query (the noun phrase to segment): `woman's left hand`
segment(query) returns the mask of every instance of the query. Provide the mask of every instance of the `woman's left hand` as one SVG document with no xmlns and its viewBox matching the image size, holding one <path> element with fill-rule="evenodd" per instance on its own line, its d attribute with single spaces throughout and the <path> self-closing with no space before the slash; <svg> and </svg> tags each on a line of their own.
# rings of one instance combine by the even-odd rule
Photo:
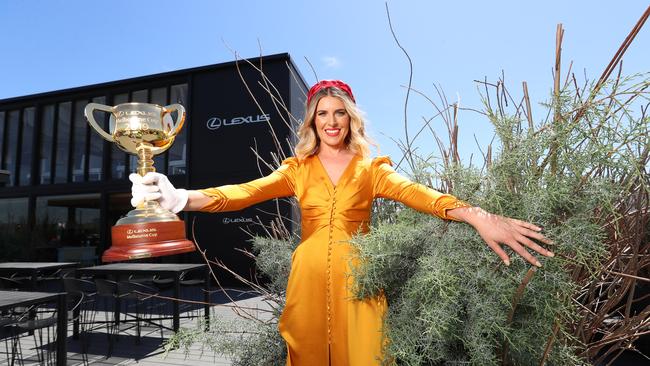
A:
<svg viewBox="0 0 650 366">
<path fill-rule="evenodd" d="M 546 244 L 553 244 L 553 242 L 540 233 L 541 228 L 533 224 L 519 220 L 492 214 L 478 207 L 464 207 L 450 210 L 446 213 L 452 217 L 466 222 L 473 226 L 488 245 L 503 261 L 507 265 L 511 264 L 509 258 L 506 252 L 501 248 L 501 244 L 509 246 L 513 250 L 533 265 L 541 267 L 541 263 L 532 254 L 527 251 L 525 246 L 545 256 L 552 257 L 555 255 L 550 251 L 545 249 L 532 240 L 537 240 Z"/>
</svg>

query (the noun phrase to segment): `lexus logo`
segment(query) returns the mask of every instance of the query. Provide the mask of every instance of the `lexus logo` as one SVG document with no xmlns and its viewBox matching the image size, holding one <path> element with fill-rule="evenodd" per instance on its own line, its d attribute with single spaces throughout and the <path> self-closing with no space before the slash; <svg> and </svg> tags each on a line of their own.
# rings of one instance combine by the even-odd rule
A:
<svg viewBox="0 0 650 366">
<path fill-rule="evenodd" d="M 216 130 L 222 127 L 234 126 L 238 125 L 256 123 L 262 122 L 266 122 L 270 121 L 270 114 L 262 114 L 260 115 L 256 115 L 242 116 L 231 118 L 226 118 L 212 117 L 207 120 L 206 125 L 209 130 Z"/>
<path fill-rule="evenodd" d="M 245 217 L 235 217 L 233 218 L 227 217 L 222 219 L 222 223 L 225 224 L 235 224 L 250 223 L 254 223 L 254 222 L 253 218 Z"/>
</svg>

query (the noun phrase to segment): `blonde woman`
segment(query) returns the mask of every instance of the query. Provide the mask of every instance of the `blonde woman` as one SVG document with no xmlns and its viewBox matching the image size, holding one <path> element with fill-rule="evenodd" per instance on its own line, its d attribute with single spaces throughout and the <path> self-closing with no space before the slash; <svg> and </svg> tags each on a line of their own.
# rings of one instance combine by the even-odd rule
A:
<svg viewBox="0 0 650 366">
<path fill-rule="evenodd" d="M 174 188 L 163 174 L 150 173 L 143 177 L 133 173 L 133 206 L 144 200 L 158 200 L 162 206 L 176 212 L 180 210 L 218 212 L 239 210 L 262 201 L 280 197 L 296 196 L 301 208 L 302 241 L 294 252 L 286 295 L 286 305 L 279 323 L 279 331 L 286 342 L 288 353 L 286 364 L 296 366 L 315 366 L 338 365 L 365 366 L 380 363 L 384 341 L 381 330 L 386 307 L 385 298 L 376 298 L 359 301 L 350 293 L 349 260 L 352 248 L 348 241 L 355 232 L 367 232 L 373 198 L 381 197 L 397 200 L 417 210 L 445 219 L 465 222 L 473 226 L 490 247 L 508 265 L 510 260 L 500 245 L 506 245 L 534 265 L 540 266 L 538 260 L 527 251 L 525 247 L 546 256 L 554 255 L 532 241 L 549 242 L 533 224 L 492 214 L 447 195 L 410 181 L 394 171 L 387 157 L 369 158 L 369 140 L 351 89 L 347 84 L 337 80 L 326 80 L 315 84 L 308 92 L 305 120 L 298 132 L 299 141 L 295 148 L 296 156 L 285 160 L 279 168 L 268 176 L 247 183 L 190 191 Z"/>
</svg>

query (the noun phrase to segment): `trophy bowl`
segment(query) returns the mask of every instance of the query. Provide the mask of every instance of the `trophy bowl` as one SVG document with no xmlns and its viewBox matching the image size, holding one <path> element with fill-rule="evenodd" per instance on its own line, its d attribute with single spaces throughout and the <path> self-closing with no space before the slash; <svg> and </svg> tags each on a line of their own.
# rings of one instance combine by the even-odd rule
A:
<svg viewBox="0 0 650 366">
<path fill-rule="evenodd" d="M 156 172 L 153 163 L 153 156 L 166 151 L 173 143 L 176 136 L 183 126 L 185 119 L 185 108 L 179 104 L 173 104 L 166 106 L 144 103 L 125 103 L 114 106 L 109 106 L 90 102 L 85 108 L 84 113 L 91 127 L 105 139 L 116 144 L 122 150 L 138 157 L 137 173 L 143 176 L 149 172 Z M 170 255 L 194 251 L 194 243 L 186 239 L 184 222 L 175 214 L 161 207 L 157 201 L 145 201 L 118 220 L 111 230 L 112 238 L 112 246 L 102 254 L 102 262 L 112 262 Z M 110 113 L 109 128 L 110 133 L 106 132 L 96 121 L 93 114 L 95 110 Z M 176 122 L 172 118 L 171 113 L 177 111 Z"/>
</svg>

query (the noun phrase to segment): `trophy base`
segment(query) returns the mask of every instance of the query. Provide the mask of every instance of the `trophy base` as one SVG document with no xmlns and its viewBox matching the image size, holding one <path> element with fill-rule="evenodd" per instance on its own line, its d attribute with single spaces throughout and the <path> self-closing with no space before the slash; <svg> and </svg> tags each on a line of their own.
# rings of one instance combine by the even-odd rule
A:
<svg viewBox="0 0 650 366">
<path fill-rule="evenodd" d="M 102 262 L 110 262 L 134 260 L 144 258 L 164 256 L 190 252 L 196 249 L 193 242 L 185 238 L 185 226 L 183 221 L 179 220 L 177 221 L 153 222 L 133 224 L 124 224 L 113 226 L 111 230 L 112 236 L 112 246 L 102 254 Z"/>
</svg>

